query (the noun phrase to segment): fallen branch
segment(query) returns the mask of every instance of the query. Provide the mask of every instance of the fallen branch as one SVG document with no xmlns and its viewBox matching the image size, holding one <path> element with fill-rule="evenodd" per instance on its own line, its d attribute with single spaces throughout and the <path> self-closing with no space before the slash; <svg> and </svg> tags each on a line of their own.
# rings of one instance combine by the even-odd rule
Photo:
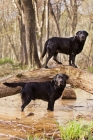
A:
<svg viewBox="0 0 93 140">
<path fill-rule="evenodd" d="M 64 73 L 68 75 L 69 76 L 69 80 L 67 81 L 68 83 L 69 84 L 74 87 L 83 89 L 84 90 L 92 94 L 93 94 L 93 74 L 90 73 L 86 71 L 76 68 L 74 68 L 70 66 L 56 65 L 56 67 L 51 67 L 53 68 L 47 69 L 43 68 L 32 71 L 26 72 L 19 74 L 16 75 L 8 78 L 6 78 L 2 80 L 0 80 L 1 81 L 0 86 L 0 98 L 3 97 L 16 94 L 19 93 L 21 88 L 20 87 L 14 88 L 10 88 L 3 85 L 3 82 L 25 82 L 34 81 L 38 81 L 38 82 L 51 80 L 53 77 L 54 76 L 58 73 Z"/>
</svg>

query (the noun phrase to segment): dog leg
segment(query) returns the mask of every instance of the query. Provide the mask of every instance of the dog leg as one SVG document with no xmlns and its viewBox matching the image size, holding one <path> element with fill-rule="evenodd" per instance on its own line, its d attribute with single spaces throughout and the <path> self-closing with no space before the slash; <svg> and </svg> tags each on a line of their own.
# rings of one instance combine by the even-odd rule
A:
<svg viewBox="0 0 93 140">
<path fill-rule="evenodd" d="M 27 99 L 24 100 L 26 101 L 22 101 L 21 111 L 23 112 L 25 107 L 30 103 L 31 99 L 29 98 Z"/>
<path fill-rule="evenodd" d="M 75 56 L 77 55 L 73 54 L 72 55 L 72 66 L 76 68 L 78 67 L 75 65 Z"/>
<path fill-rule="evenodd" d="M 51 54 L 50 56 L 50 53 L 46 59 L 45 66 L 45 68 L 48 68 L 47 64 L 50 59 L 53 55 Z"/>
<path fill-rule="evenodd" d="M 54 56 L 53 60 L 57 62 L 59 64 L 63 64 L 57 60 L 57 54 L 59 53 L 55 53 Z"/>
<path fill-rule="evenodd" d="M 49 100 L 48 105 L 47 111 L 48 110 L 53 111 L 54 109 L 54 102 L 56 101 L 53 100 Z"/>
<path fill-rule="evenodd" d="M 69 64 L 71 67 L 71 55 L 69 55 Z"/>
<path fill-rule="evenodd" d="M 69 57 L 69 65 L 74 67 L 77 68 L 77 66 L 75 64 L 75 58 L 76 56 L 73 52 Z M 72 64 L 71 62 L 72 60 Z"/>
</svg>

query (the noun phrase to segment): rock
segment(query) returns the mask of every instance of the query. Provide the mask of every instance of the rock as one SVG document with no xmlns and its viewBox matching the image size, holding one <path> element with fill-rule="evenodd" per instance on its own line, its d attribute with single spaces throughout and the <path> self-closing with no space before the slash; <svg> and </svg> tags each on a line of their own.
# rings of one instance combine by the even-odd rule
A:
<svg viewBox="0 0 93 140">
<path fill-rule="evenodd" d="M 62 99 L 76 99 L 76 94 L 73 88 L 69 87 L 65 88 L 62 95 Z"/>
</svg>

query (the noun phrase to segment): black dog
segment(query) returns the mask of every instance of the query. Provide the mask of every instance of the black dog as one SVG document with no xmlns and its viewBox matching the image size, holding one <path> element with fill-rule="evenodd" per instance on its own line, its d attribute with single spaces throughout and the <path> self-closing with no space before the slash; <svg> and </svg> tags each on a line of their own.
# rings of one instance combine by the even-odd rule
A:
<svg viewBox="0 0 93 140">
<path fill-rule="evenodd" d="M 21 83 L 2 83 L 5 85 L 9 87 L 15 87 L 20 86 L 22 87 L 21 94 L 22 102 L 21 111 L 23 111 L 25 107 L 29 104 L 31 100 L 40 99 L 41 99 L 48 102 L 48 106 L 47 110 L 53 111 L 54 110 L 54 106 L 55 100 L 57 100 L 62 95 L 62 91 L 63 91 L 66 85 L 66 81 L 68 78 L 68 76 L 64 74 L 57 74 L 53 79 L 52 81 L 42 82 L 37 82 Z"/>
<path fill-rule="evenodd" d="M 2 83 L 5 85 L 9 87 L 14 87 L 21 86 L 22 88 L 21 94 L 22 102 L 21 111 L 23 111 L 25 107 L 29 104 L 31 100 L 40 99 L 44 100 L 48 102 L 48 106 L 47 110 L 53 111 L 54 110 L 54 106 L 55 100 L 57 100 L 61 96 L 64 89 L 66 85 L 66 81 L 68 78 L 68 76 L 64 74 L 57 74 L 53 79 L 52 81 L 42 82 L 37 82 L 21 83 Z"/>
<path fill-rule="evenodd" d="M 45 68 L 48 68 L 47 64 L 49 60 L 53 55 L 54 57 L 53 59 L 59 64 L 63 64 L 57 60 L 57 54 L 59 53 L 63 53 L 69 55 L 69 65 L 73 66 L 74 67 L 78 67 L 75 64 L 75 59 L 76 55 L 80 53 L 83 49 L 84 44 L 86 40 L 86 38 L 88 35 L 89 34 L 85 31 L 79 31 L 77 32 L 75 37 L 65 38 L 54 37 L 49 39 L 45 42 L 44 50 L 42 55 L 42 59 L 45 55 L 47 51 L 48 55 L 48 56 L 45 63 Z"/>
</svg>

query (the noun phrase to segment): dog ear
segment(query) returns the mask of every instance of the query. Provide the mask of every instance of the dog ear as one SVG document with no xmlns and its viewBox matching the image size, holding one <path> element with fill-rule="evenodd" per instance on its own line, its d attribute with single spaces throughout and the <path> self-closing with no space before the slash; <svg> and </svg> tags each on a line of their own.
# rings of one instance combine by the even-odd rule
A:
<svg viewBox="0 0 93 140">
<path fill-rule="evenodd" d="M 80 31 L 79 30 L 76 34 L 77 38 L 78 36 Z"/>
<path fill-rule="evenodd" d="M 55 83 L 56 79 L 58 74 L 57 74 L 53 77 L 52 82 Z"/>
<path fill-rule="evenodd" d="M 67 81 L 69 77 L 65 74 L 62 75 L 66 78 L 66 79 Z"/>
<path fill-rule="evenodd" d="M 59 74 L 57 74 L 53 77 L 53 81 L 56 81 L 57 75 Z"/>
<path fill-rule="evenodd" d="M 88 33 L 88 32 L 85 31 L 86 36 L 90 35 Z"/>
</svg>

